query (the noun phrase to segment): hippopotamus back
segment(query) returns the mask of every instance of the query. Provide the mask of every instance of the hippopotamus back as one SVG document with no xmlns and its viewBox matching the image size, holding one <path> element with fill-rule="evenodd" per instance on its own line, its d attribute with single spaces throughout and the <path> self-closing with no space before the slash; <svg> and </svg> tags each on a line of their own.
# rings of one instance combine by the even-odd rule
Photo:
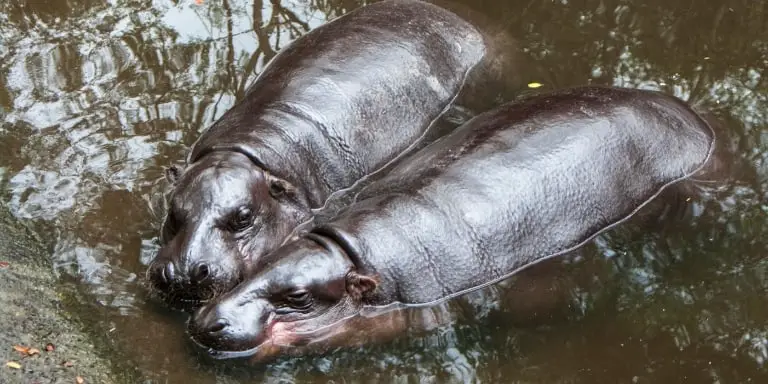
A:
<svg viewBox="0 0 768 384">
<path fill-rule="evenodd" d="M 243 102 L 238 103 L 202 135 L 194 146 L 188 161 L 192 163 L 211 151 L 233 149 L 247 154 L 258 165 L 308 191 L 316 207 L 330 194 L 347 187 L 388 163 L 422 135 L 423 130 L 410 128 L 429 125 L 444 112 L 459 93 L 470 71 L 484 59 L 486 48 L 483 35 L 473 26 L 455 14 L 428 3 L 411 0 L 388 0 L 363 7 L 317 28 L 289 45 L 274 58 L 250 87 Z M 381 136 L 392 131 L 391 143 L 382 143 Z M 349 56 L 347 47 L 354 47 L 355 53 Z M 353 14 L 355 22 L 345 22 Z M 333 36 L 347 36 L 340 40 Z M 394 30 L 391 25 L 402 25 Z"/>
<path fill-rule="evenodd" d="M 381 281 L 368 303 L 426 303 L 445 299 L 497 282 L 525 265 L 570 251 L 634 213 L 668 185 L 692 175 L 707 162 L 713 149 L 714 135 L 707 123 L 678 99 L 655 92 L 614 88 L 582 87 L 549 94 L 520 103 L 512 103 L 474 118 L 461 128 L 406 159 L 381 180 L 365 188 L 357 197 L 357 202 L 328 223 L 313 230 L 330 236 L 340 242 L 363 274 L 376 275 Z"/>
</svg>

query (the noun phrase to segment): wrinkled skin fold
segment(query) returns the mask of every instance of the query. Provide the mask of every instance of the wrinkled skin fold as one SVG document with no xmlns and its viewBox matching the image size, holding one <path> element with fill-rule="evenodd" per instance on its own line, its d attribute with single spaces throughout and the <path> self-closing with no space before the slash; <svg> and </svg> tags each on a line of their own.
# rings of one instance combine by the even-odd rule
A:
<svg viewBox="0 0 768 384">
<path fill-rule="evenodd" d="M 450 134 L 407 158 L 383 178 L 361 191 L 355 202 L 331 220 L 315 227 L 309 233 L 264 257 L 269 265 L 192 315 L 187 328 L 193 340 L 211 351 L 237 352 L 262 358 L 279 353 L 300 353 L 303 346 L 313 342 L 348 345 L 362 342 L 353 335 L 401 332 L 406 325 L 399 310 L 418 307 L 429 309 L 452 298 L 503 280 L 522 268 L 578 249 L 595 236 L 632 217 L 664 191 L 680 187 L 694 176 L 708 175 L 708 168 L 721 166 L 713 156 L 716 140 L 713 128 L 682 100 L 656 92 L 606 87 L 579 87 L 540 95 L 519 103 L 510 103 L 478 116 Z"/>
<path fill-rule="evenodd" d="M 248 94 L 205 131 L 192 148 L 186 169 L 171 168 L 167 176 L 173 184 L 167 216 L 162 229 L 160 250 L 146 272 L 154 292 L 172 306 L 190 309 L 232 288 L 262 256 L 280 246 L 297 225 L 311 219 L 313 210 L 322 207 L 330 195 L 346 189 L 395 161 L 418 143 L 464 91 L 471 92 L 470 82 L 479 86 L 492 66 L 499 68 L 496 58 L 490 58 L 492 40 L 458 15 L 432 4 L 411 0 L 386 0 L 358 9 L 315 29 L 291 43 L 270 62 L 249 89 Z"/>
</svg>

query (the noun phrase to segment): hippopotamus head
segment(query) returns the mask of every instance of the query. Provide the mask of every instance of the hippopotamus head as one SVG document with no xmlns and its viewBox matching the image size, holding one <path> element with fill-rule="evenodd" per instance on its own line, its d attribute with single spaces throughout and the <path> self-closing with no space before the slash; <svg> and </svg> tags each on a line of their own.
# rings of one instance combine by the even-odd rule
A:
<svg viewBox="0 0 768 384">
<path fill-rule="evenodd" d="M 309 205 L 291 184 L 254 165 L 248 157 L 240 153 L 223 151 L 209 153 L 182 171 L 173 169 L 167 173 L 173 185 L 169 198 L 167 215 L 161 231 L 161 248 L 147 270 L 147 276 L 154 293 L 173 307 L 187 309 L 227 291 L 238 283 L 253 260 L 279 246 L 296 225 L 308 217 Z"/>
<path fill-rule="evenodd" d="M 227 293 L 213 300 L 197 310 L 189 320 L 188 331 L 194 342 L 209 349 L 213 355 L 267 355 L 277 349 L 297 347 L 311 343 L 328 329 L 357 314 L 365 300 L 365 296 L 376 288 L 377 283 L 375 278 L 358 273 L 353 263 L 339 246 L 325 238 L 310 233 L 298 240 L 286 244 L 268 256 L 273 263 Z"/>
</svg>

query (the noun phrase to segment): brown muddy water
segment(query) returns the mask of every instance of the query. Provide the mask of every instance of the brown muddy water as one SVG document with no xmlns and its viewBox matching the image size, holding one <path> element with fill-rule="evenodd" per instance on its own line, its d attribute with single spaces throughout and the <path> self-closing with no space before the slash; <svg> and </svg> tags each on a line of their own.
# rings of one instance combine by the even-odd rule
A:
<svg viewBox="0 0 768 384">
<path fill-rule="evenodd" d="M 604 84 L 665 90 L 709 110 L 724 122 L 743 168 L 739 179 L 720 191 L 688 201 L 684 219 L 664 229 L 629 235 L 629 231 L 614 231 L 597 239 L 576 259 L 550 269 L 534 269 L 520 276 L 534 301 L 548 298 L 560 304 L 542 313 L 527 301 L 509 302 L 490 294 L 464 300 L 463 313 L 455 323 L 418 336 L 406 336 L 382 345 L 338 351 L 301 358 L 286 358 L 261 366 L 211 360 L 191 346 L 184 333 L 185 316 L 168 311 L 150 301 L 141 283 L 145 268 L 158 246 L 163 167 L 182 162 L 190 143 L 244 93 L 244 88 L 282 46 L 303 33 L 362 4 L 351 0 L 92 0 L 30 1 L 11 0 L 0 3 L 0 181 L 7 204 L 17 218 L 47 223 L 56 245 L 52 257 L 62 283 L 77 284 L 90 311 L 82 314 L 94 320 L 94 332 L 106 333 L 120 354 L 111 358 L 129 361 L 144 377 L 144 383 L 347 382 L 624 383 L 768 383 L 768 149 L 768 4 L 753 0 L 463 0 L 469 6 L 505 25 L 540 69 L 524 76 L 551 89 L 583 84 Z"/>
</svg>

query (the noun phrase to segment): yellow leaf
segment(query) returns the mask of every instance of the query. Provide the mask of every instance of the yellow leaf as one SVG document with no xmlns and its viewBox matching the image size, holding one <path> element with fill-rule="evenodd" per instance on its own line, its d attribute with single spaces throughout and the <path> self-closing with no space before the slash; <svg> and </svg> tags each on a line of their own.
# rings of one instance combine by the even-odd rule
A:
<svg viewBox="0 0 768 384">
<path fill-rule="evenodd" d="M 22 367 L 19 363 L 12 361 L 10 361 L 6 363 L 6 366 L 13 369 L 21 369 Z"/>
<path fill-rule="evenodd" d="M 542 86 L 543 86 L 543 84 L 536 82 L 532 82 L 528 84 L 529 89 L 530 88 L 538 88 Z"/>
</svg>

